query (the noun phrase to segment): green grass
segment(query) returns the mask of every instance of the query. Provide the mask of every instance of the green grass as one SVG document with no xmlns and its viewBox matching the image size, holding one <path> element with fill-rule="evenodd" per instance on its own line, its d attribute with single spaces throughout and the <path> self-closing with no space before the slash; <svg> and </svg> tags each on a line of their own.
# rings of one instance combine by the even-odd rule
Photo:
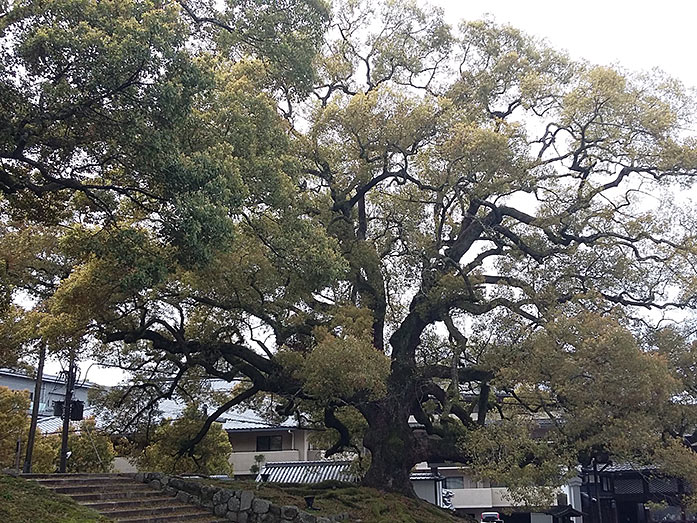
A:
<svg viewBox="0 0 697 523">
<path fill-rule="evenodd" d="M 5 523 L 72 523 L 95 522 L 105 523 L 110 520 L 90 509 L 81 506 L 70 498 L 53 492 L 40 486 L 34 482 L 6 475 L 0 474 L 0 522 Z"/>
<path fill-rule="evenodd" d="M 261 484 L 250 481 L 236 481 L 208 480 L 208 482 L 234 490 L 253 490 L 260 497 L 279 505 L 295 505 L 301 509 L 305 507 L 304 496 L 315 496 L 314 507 L 320 510 L 308 511 L 316 515 L 331 515 L 346 512 L 350 514 L 350 521 L 361 521 L 365 523 L 435 523 L 462 522 L 463 520 L 451 516 L 448 512 L 422 500 L 412 499 L 395 494 L 382 492 L 374 489 L 338 482 L 326 482 L 316 485 L 286 484 L 282 485 L 265 483 Z"/>
</svg>

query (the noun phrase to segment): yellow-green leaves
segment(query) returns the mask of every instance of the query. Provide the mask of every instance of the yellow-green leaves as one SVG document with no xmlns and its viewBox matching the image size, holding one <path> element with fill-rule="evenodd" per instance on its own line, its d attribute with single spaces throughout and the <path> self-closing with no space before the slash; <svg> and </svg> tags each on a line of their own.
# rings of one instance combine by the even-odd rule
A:
<svg viewBox="0 0 697 523">
<path fill-rule="evenodd" d="M 0 422 L 3 429 L 0 433 L 0 463 L 5 467 L 9 467 L 14 466 L 17 441 L 25 437 L 25 432 L 28 427 L 28 420 L 27 413 L 30 403 L 28 391 L 13 391 L 5 387 L 0 387 Z"/>
<path fill-rule="evenodd" d="M 681 141 L 674 138 L 667 138 L 660 142 L 659 147 L 660 147 L 659 168 L 668 172 L 675 173 L 686 171 L 693 171 L 697 165 L 697 140 L 693 137 L 689 137 Z M 681 182 L 685 186 L 690 185 L 687 180 Z"/>
<path fill-rule="evenodd" d="M 20 442 L 20 466 L 23 461 L 27 445 L 30 419 L 27 414 L 30 404 L 28 391 L 14 391 L 4 387 L 0 387 L 0 426 L 4 428 L 0 433 L 0 465 L 4 468 L 15 468 L 17 461 L 17 443 Z M 32 471 L 38 473 L 51 473 L 55 471 L 57 466 L 57 459 L 61 441 L 57 435 L 43 435 L 39 430 L 34 445 L 32 460 Z M 105 456 L 105 462 L 110 463 L 111 459 Z"/>
<path fill-rule="evenodd" d="M 541 111 L 549 107 L 550 102 L 563 91 L 565 84 L 574 73 L 575 67 L 565 55 L 554 50 L 509 26 L 498 26 L 491 19 L 462 23 L 460 27 L 459 44 L 462 61 L 460 67 L 461 79 L 453 84 L 450 94 L 461 109 L 480 119 L 488 113 L 509 114 L 519 107 Z"/>
<path fill-rule="evenodd" d="M 322 0 L 292 0 L 288 2 L 280 3 L 270 0 L 245 0 L 244 2 L 232 1 L 217 5 L 225 8 L 214 14 L 231 29 L 215 32 L 214 37 L 219 53 L 230 56 L 251 55 L 263 62 L 274 87 L 285 92 L 293 100 L 304 96 L 311 88 L 316 72 L 313 67 L 313 61 L 318 52 L 329 17 L 328 5 Z"/>
<path fill-rule="evenodd" d="M 314 124 L 311 132 L 312 146 L 315 150 L 307 154 L 318 155 L 337 167 L 337 180 L 347 194 L 356 187 L 367 182 L 386 167 L 398 170 L 401 157 L 415 145 L 428 140 L 436 131 L 441 122 L 439 116 L 442 110 L 437 99 L 433 97 L 408 96 L 393 88 L 380 87 L 365 93 L 361 92 L 351 97 L 340 97 L 325 107 L 317 107 L 314 116 Z M 394 160 L 389 159 L 394 155 Z"/>
<path fill-rule="evenodd" d="M 317 333 L 318 344 L 307 357 L 304 372 L 307 391 L 319 398 L 330 399 L 354 398 L 377 399 L 386 393 L 386 383 L 390 362 L 388 357 L 375 349 L 371 340 L 351 335 L 337 336 Z"/>
<path fill-rule="evenodd" d="M 563 425 L 562 433 L 574 444 L 579 452 L 592 448 L 602 448 L 626 459 L 642 455 L 648 455 L 662 432 L 662 424 L 667 423 L 666 412 L 672 396 L 679 390 L 678 383 L 671 375 L 664 359 L 656 354 L 643 351 L 634 336 L 615 317 L 581 312 L 575 318 L 559 314 L 523 343 L 518 354 L 500 373 L 501 385 L 512 389 L 529 405 L 558 419 Z"/>
<path fill-rule="evenodd" d="M 96 422 L 94 418 L 87 418 L 80 422 L 79 433 L 70 434 L 68 441 L 68 448 L 71 453 L 67 471 L 71 473 L 103 473 L 113 471 L 113 462 L 116 455 L 110 435 L 96 427 Z"/>
<path fill-rule="evenodd" d="M 414 1 L 387 1 L 379 3 L 362 0 L 348 0 L 336 5 L 334 22 L 341 32 L 341 37 L 329 39 L 327 51 L 320 60 L 320 77 L 322 82 L 339 83 L 359 91 L 374 89 L 384 83 L 394 81 L 407 85 L 430 86 L 435 83 L 431 72 L 447 55 L 452 46 L 451 28 L 444 22 L 440 9 L 423 9 Z M 355 70 L 367 67 L 357 75 Z"/>
<path fill-rule="evenodd" d="M 691 488 L 689 492 L 685 494 L 681 500 L 691 511 L 697 510 L 697 495 L 694 491 L 694 485 L 697 485 L 697 456 L 693 450 L 686 445 L 682 437 L 669 437 L 664 441 L 662 446 L 658 446 L 656 449 L 655 459 L 654 463 L 666 471 L 670 471 L 671 475 L 684 479 Z"/>
<path fill-rule="evenodd" d="M 486 198 L 492 194 L 505 194 L 526 188 L 528 184 L 526 171 L 523 130 L 518 125 L 511 124 L 498 129 L 488 128 L 472 122 L 455 122 L 448 130 L 447 138 L 438 151 L 449 167 L 448 174 L 450 178 L 449 183 L 455 183 L 456 179 L 460 184 L 472 186 L 467 192 L 469 198 Z"/>
<path fill-rule="evenodd" d="M 152 442 L 140 453 L 135 452 L 132 458 L 142 469 L 159 471 L 171 474 L 178 473 L 225 474 L 233 473 L 228 459 L 230 454 L 233 450 L 226 433 L 218 422 L 214 424 L 209 432 L 196 447 L 193 456 L 179 454 L 183 449 L 183 445 L 196 435 L 206 417 L 195 405 L 191 404 L 186 406 L 180 417 L 174 420 L 168 419 L 162 421 L 155 431 Z"/>
<path fill-rule="evenodd" d="M 313 330 L 315 344 L 310 353 L 303 355 L 286 349 L 279 352 L 278 359 L 292 374 L 294 378 L 302 381 L 304 390 L 316 398 L 321 403 L 365 402 L 383 397 L 386 391 L 386 380 L 389 373 L 390 358 L 373 346 L 372 331 L 373 317 L 369 309 L 346 306 L 338 308 L 332 322 L 332 328 L 318 327 Z"/>
<path fill-rule="evenodd" d="M 562 442 L 539 437 L 534 431 L 539 429 L 534 422 L 528 422 L 512 419 L 498 422 L 469 431 L 459 442 L 463 452 L 470 460 L 468 472 L 481 480 L 487 480 L 507 487 L 509 501 L 516 505 L 535 506 L 548 506 L 554 503 L 554 492 L 563 481 L 567 465 L 573 466 L 575 457 L 566 453 Z"/>
<path fill-rule="evenodd" d="M 603 162 L 621 161 L 626 165 L 635 165 L 641 168 L 651 165 L 660 170 L 672 170 L 671 161 L 675 162 L 675 156 L 694 155 L 694 146 L 690 138 L 677 139 L 682 127 L 689 124 L 692 103 L 686 96 L 680 85 L 656 71 L 649 75 L 631 75 L 606 67 L 592 67 L 583 71 L 576 77 L 574 87 L 564 96 L 560 122 L 571 131 L 573 139 L 585 149 L 588 160 L 584 165 L 594 165 Z M 687 161 L 679 161 L 673 164 L 683 171 L 692 171 L 695 167 L 694 157 Z M 683 154 L 677 152 L 684 148 Z"/>
</svg>

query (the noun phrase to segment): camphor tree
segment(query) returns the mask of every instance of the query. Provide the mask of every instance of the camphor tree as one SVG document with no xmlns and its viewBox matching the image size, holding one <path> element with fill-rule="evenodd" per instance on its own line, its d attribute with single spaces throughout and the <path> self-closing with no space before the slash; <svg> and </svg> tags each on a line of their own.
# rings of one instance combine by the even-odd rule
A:
<svg viewBox="0 0 697 523">
<path fill-rule="evenodd" d="M 166 16 L 170 22 L 152 24 L 168 38 L 128 39 L 127 49 L 103 58 L 111 68 L 125 51 L 156 62 L 124 96 L 123 124 L 110 126 L 100 115 L 119 108 L 120 98 L 76 112 L 94 131 L 58 120 L 56 137 L 40 125 L 4 122 L 2 168 L 5 213 L 45 222 L 47 212 L 62 227 L 63 247 L 77 265 L 47 301 L 46 333 L 58 336 L 66 327 L 94 334 L 105 343 L 94 357 L 129 370 L 134 379 L 111 404 L 145 417 L 159 399 L 192 395 L 189 378 L 216 377 L 237 384 L 180 452 L 192 454 L 216 418 L 240 403 L 275 404 L 276 416 L 296 415 L 336 436 L 327 455 L 364 445 L 371 454 L 364 484 L 413 495 L 408 473 L 417 462 L 453 460 L 519 487 L 554 484 L 566 468 L 606 451 L 617 459 L 679 461 L 693 459 L 678 438 L 694 428 L 694 402 L 672 354 L 686 343 L 677 331 L 656 335 L 655 316 L 695 306 L 695 216 L 676 198 L 697 173 L 697 143 L 689 130 L 693 104 L 678 82 L 657 73 L 636 75 L 574 61 L 515 30 L 485 20 L 449 28 L 437 11 L 402 2 L 339 3 L 313 61 L 313 74 L 282 74 L 272 56 L 237 41 L 245 24 L 231 24 L 260 2 L 231 3 L 225 14 L 130 1 L 114 19 L 122 33 L 138 35 L 149 25 L 125 22 Z M 30 27 L 15 9 L 1 21 L 15 40 L 17 59 L 53 63 L 58 45 L 29 46 L 40 35 L 53 43 L 60 24 L 41 17 Z M 17 104 L 35 106 L 52 83 L 30 76 L 12 82 L 7 67 L 1 73 Z M 57 16 L 71 15 L 87 31 L 105 19 L 56 8 Z M 80 64 L 96 92 L 109 92 L 88 61 Z M 42 168 L 62 165 L 58 188 Z M 270 49 L 295 56 L 286 43 L 269 39 Z M 283 35 L 271 15 L 261 20 L 272 34 Z M 125 430 L 139 420 L 112 413 Z M 543 440 L 533 438 L 542 423 L 550 429 Z M 80 143 L 58 139 L 80 132 Z M 90 51 L 69 40 L 77 53 Z"/>
</svg>

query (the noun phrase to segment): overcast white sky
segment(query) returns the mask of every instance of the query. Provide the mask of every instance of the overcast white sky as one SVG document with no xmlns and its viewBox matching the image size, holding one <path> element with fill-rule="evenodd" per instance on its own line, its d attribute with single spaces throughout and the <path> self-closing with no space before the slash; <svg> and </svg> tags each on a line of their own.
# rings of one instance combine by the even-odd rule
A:
<svg viewBox="0 0 697 523">
<path fill-rule="evenodd" d="M 573 58 L 584 59 L 597 64 L 618 64 L 630 70 L 647 70 L 658 67 L 681 80 L 688 87 L 697 87 L 697 69 L 695 57 L 697 43 L 695 22 L 697 18 L 697 4 L 684 0 L 664 0 L 660 2 L 644 0 L 586 0 L 582 2 L 566 2 L 558 0 L 431 0 L 430 4 L 443 8 L 449 23 L 455 25 L 461 20 L 477 20 L 491 15 L 500 24 L 509 24 L 529 34 L 545 39 L 555 48 L 567 50 Z M 113 370 L 102 370 L 92 367 L 87 375 L 87 379 L 99 383 L 111 385 L 118 381 L 120 373 Z M 56 373 L 61 369 L 54 361 L 47 366 L 47 372 Z"/>
<path fill-rule="evenodd" d="M 573 58 L 583 58 L 598 64 L 619 64 L 632 70 L 645 70 L 658 67 L 680 79 L 689 87 L 697 87 L 697 66 L 695 68 L 697 4 L 686 0 L 665 0 L 661 1 L 639 0 L 587 0 L 580 2 L 569 2 L 561 0 L 431 0 L 431 4 L 439 6 L 445 10 L 447 20 L 453 25 L 463 19 L 470 20 L 481 19 L 490 13 L 498 23 L 511 25 L 537 37 L 544 38 L 554 47 L 567 50 Z"/>
</svg>

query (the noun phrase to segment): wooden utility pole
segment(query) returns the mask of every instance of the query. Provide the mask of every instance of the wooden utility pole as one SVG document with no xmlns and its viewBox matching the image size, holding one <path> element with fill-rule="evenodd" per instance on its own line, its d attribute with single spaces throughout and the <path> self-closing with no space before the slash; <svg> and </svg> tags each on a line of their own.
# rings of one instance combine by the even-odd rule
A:
<svg viewBox="0 0 697 523">
<path fill-rule="evenodd" d="M 16 446 L 15 465 L 15 470 L 19 470 L 19 469 L 21 458 L 22 433 L 20 431 L 17 438 Z"/>
<path fill-rule="evenodd" d="M 32 465 L 32 456 L 35 439 L 41 395 L 43 372 L 46 353 L 46 346 L 42 342 L 41 346 L 35 386 L 33 400 L 31 421 L 23 470 L 24 473 L 30 473 Z"/>
<path fill-rule="evenodd" d="M 66 381 L 66 390 L 64 399 L 63 414 L 63 423 L 59 470 L 60 474 L 66 472 L 68 446 L 68 436 L 70 425 L 70 415 L 72 398 L 75 379 L 75 353 L 74 349 L 71 349 L 69 359 L 69 363 Z"/>
</svg>

